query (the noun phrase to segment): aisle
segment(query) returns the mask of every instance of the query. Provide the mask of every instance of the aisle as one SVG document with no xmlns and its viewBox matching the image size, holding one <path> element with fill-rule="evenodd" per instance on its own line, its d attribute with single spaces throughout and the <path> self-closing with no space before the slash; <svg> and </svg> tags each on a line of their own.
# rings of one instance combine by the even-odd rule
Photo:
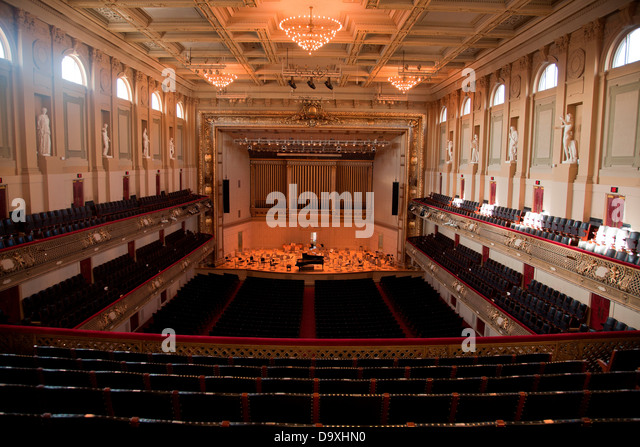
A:
<svg viewBox="0 0 640 447">
<path fill-rule="evenodd" d="M 314 286 L 304 286 L 303 303 L 303 307 L 300 331 L 300 338 L 316 338 L 315 317 L 315 292 Z"/>
</svg>

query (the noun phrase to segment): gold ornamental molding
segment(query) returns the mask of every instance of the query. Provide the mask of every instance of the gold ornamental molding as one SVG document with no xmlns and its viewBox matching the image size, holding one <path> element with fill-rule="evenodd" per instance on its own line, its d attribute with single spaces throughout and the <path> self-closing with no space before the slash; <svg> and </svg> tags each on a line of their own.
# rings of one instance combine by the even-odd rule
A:
<svg viewBox="0 0 640 447">
<path fill-rule="evenodd" d="M 424 203 L 413 201 L 409 209 L 415 216 L 438 225 L 448 225 L 454 227 L 458 234 L 472 239 L 485 246 L 555 275 L 606 298 L 636 310 L 640 310 L 640 269 L 622 263 L 597 256 L 515 231 L 511 229 L 490 224 L 445 211 Z"/>
<path fill-rule="evenodd" d="M 223 240 L 220 236 L 223 230 L 222 169 L 222 152 L 218 146 L 220 137 L 219 132 L 228 129 L 288 129 L 293 131 L 321 125 L 328 130 L 364 129 L 368 131 L 385 130 L 403 130 L 404 159 L 412 161 L 404 164 L 404 192 L 403 205 L 399 206 L 401 213 L 398 220 L 398 230 L 404 238 L 418 234 L 414 216 L 405 214 L 410 200 L 418 197 L 424 189 L 424 139 L 426 131 L 426 114 L 416 113 L 384 112 L 362 112 L 338 110 L 332 111 L 325 111 L 320 102 L 305 101 L 298 112 L 259 110 L 210 110 L 201 109 L 198 113 L 199 139 L 198 180 L 198 191 L 212 199 L 214 205 L 211 212 L 200 216 L 200 231 L 213 234 L 219 242 L 216 253 L 216 258 L 224 257 Z M 404 245 L 399 245 L 397 259 L 404 260 Z"/>
<path fill-rule="evenodd" d="M 463 302 L 480 318 L 497 332 L 503 335 L 530 335 L 533 333 L 527 329 L 500 309 L 494 306 L 448 271 L 419 250 L 407 241 L 405 250 L 409 257 L 423 269 L 427 274 L 431 276 L 446 288 L 453 295 L 459 300 Z"/>
<path fill-rule="evenodd" d="M 203 197 L 196 200 L 146 214 L 142 216 L 137 216 L 59 236 L 51 239 L 17 246 L 11 249 L 5 249 L 0 252 L 0 291 L 13 287 L 40 275 L 56 270 L 63 266 L 93 256 L 98 253 L 138 238 L 151 231 L 158 231 L 168 226 L 185 220 L 208 209 L 209 198 Z M 147 221 L 143 226 L 140 221 Z"/>
<path fill-rule="evenodd" d="M 208 256 L 214 250 L 215 242 L 212 238 L 172 265 L 111 305 L 107 307 L 90 319 L 81 324 L 77 329 L 97 331 L 113 331 L 123 324 L 157 295 L 165 290 L 175 282 L 179 280 L 192 265 L 196 265 Z"/>
<path fill-rule="evenodd" d="M 253 339 L 251 343 L 241 338 L 188 336 L 176 335 L 176 355 L 202 355 L 219 357 L 288 358 L 331 358 L 335 359 L 402 358 L 419 358 L 503 355 L 507 354 L 550 353 L 553 361 L 586 360 L 589 371 L 599 372 L 598 360 L 609 360 L 614 349 L 640 349 L 640 331 L 624 331 L 620 332 L 562 334 L 522 337 L 477 337 L 475 352 L 463 352 L 464 338 L 432 339 L 395 339 L 375 345 L 349 340 L 349 342 L 318 340 L 317 344 L 296 344 L 296 340 L 262 339 Z M 34 346 L 54 346 L 80 349 L 121 350 L 132 352 L 161 353 L 165 336 L 150 334 L 95 332 L 22 326 L 0 326 L 0 352 L 27 355 L 34 355 Z"/>
</svg>

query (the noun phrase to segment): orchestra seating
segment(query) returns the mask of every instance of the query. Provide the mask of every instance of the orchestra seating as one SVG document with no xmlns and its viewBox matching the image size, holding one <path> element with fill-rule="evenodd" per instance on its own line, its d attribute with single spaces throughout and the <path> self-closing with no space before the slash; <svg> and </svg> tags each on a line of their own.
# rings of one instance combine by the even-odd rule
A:
<svg viewBox="0 0 640 447">
<path fill-rule="evenodd" d="M 165 328 L 172 328 L 177 334 L 192 335 L 207 335 L 204 331 L 228 301 L 239 280 L 238 275 L 226 274 L 222 275 L 214 274 L 198 274 L 179 289 L 176 295 L 153 315 L 150 324 L 143 331 L 147 333 L 162 333 Z"/>
<path fill-rule="evenodd" d="M 607 422 L 637 424 L 640 413 L 640 371 L 633 364 L 614 371 L 588 370 L 586 360 L 553 361 L 549 353 L 441 358 L 339 359 L 320 359 L 280 357 L 267 359 L 98 350 L 36 346 L 33 355 L 0 354 L 0 425 L 16 424 L 22 428 L 48 424 L 76 423 L 75 428 L 111 420 L 114 428 L 133 427 L 154 422 L 179 430 L 186 425 L 217 427 L 238 424 L 296 424 L 300 427 L 347 425 L 355 427 L 371 427 L 388 425 L 463 428 L 485 423 L 501 426 L 522 424 L 559 425 L 580 423 L 589 425 Z"/>
<path fill-rule="evenodd" d="M 426 338 L 459 337 L 464 326 L 462 318 L 441 299 L 437 291 L 433 288 L 420 277 L 409 277 L 383 276 L 380 281 L 381 286 L 415 337 Z"/>
<path fill-rule="evenodd" d="M 111 304 L 192 251 L 210 239 L 209 235 L 178 230 L 165 240 L 172 242 L 164 247 L 157 241 L 137 250 L 137 257 L 135 261 L 127 254 L 123 255 L 93 268 L 93 283 L 87 283 L 81 275 L 77 275 L 23 299 L 22 303 L 24 319 L 21 324 L 71 328 L 75 327 L 102 309 Z"/>
<path fill-rule="evenodd" d="M 536 333 L 543 334 L 576 331 L 590 331 L 586 323 L 589 310 L 587 304 L 578 301 L 533 279 L 524 289 L 522 285 L 522 274 L 490 258 L 481 265 L 481 255 L 460 244 L 456 246 L 454 241 L 441 233 L 426 236 L 412 237 L 409 241 L 466 283 L 487 299 L 492 301 L 515 319 Z"/>
<path fill-rule="evenodd" d="M 15 222 L 10 218 L 0 219 L 0 249 L 12 247 L 26 243 L 77 231 L 140 214 L 185 203 L 200 198 L 187 189 L 166 194 L 164 191 L 159 195 L 95 204 L 89 200 L 84 206 L 62 209 L 30 214 L 25 216 L 25 222 Z"/>
<path fill-rule="evenodd" d="M 209 335 L 239 337 L 296 338 L 298 338 L 300 330 L 302 312 L 304 285 L 304 280 L 286 280 L 251 277 L 247 277 L 238 291 L 236 296 L 224 311 L 211 330 Z"/>
<path fill-rule="evenodd" d="M 365 279 L 337 280 L 315 280 L 315 304 L 316 332 L 317 338 L 401 338 L 406 337 L 400 326 L 383 300 L 372 278 Z"/>
</svg>

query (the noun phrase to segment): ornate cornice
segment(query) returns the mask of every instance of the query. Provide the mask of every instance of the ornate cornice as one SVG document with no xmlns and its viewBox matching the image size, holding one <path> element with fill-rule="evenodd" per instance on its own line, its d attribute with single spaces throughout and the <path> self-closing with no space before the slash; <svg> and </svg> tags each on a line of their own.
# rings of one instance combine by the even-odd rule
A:
<svg viewBox="0 0 640 447">
<path fill-rule="evenodd" d="M 16 9 L 14 14 L 15 22 L 18 28 L 23 30 L 27 32 L 33 32 L 36 27 L 35 21 L 35 17 L 30 13 L 22 9 Z"/>
</svg>

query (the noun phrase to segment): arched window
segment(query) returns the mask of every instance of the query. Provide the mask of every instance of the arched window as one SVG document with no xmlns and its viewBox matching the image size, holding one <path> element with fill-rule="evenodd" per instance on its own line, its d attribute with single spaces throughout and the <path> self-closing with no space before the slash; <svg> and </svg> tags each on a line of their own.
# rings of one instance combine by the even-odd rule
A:
<svg viewBox="0 0 640 447">
<path fill-rule="evenodd" d="M 492 106 L 496 106 L 504 103 L 505 101 L 505 88 L 504 84 L 501 84 L 495 89 L 494 94 L 492 100 Z"/>
<path fill-rule="evenodd" d="M 440 117 L 440 121 L 438 122 L 442 123 L 446 122 L 447 118 L 447 108 L 445 107 L 443 107 L 441 111 Z"/>
<path fill-rule="evenodd" d="M 68 55 L 63 58 L 62 63 L 62 78 L 70 82 L 81 85 L 86 86 L 86 77 L 84 69 L 81 63 L 77 57 Z"/>
<path fill-rule="evenodd" d="M 129 101 L 132 101 L 131 89 L 128 82 L 123 78 L 121 77 L 116 80 L 116 94 L 118 98 Z"/>
<path fill-rule="evenodd" d="M 183 106 L 181 102 L 178 102 L 176 105 L 176 117 L 180 119 L 184 119 L 184 110 Z"/>
<path fill-rule="evenodd" d="M 540 76 L 538 83 L 538 91 L 541 91 L 553 88 L 557 86 L 558 74 L 557 64 L 550 64 L 545 67 Z"/>
<path fill-rule="evenodd" d="M 640 60 L 640 28 L 638 28 L 627 34 L 619 44 L 614 53 L 612 64 L 612 68 L 616 68 Z"/>
<path fill-rule="evenodd" d="M 469 114 L 470 114 L 471 101 L 469 97 L 468 97 L 464 99 L 462 107 L 462 114 L 463 116 Z"/>
<path fill-rule="evenodd" d="M 152 109 L 157 111 L 162 112 L 162 104 L 160 96 L 158 92 L 153 92 L 151 98 L 151 107 Z"/>
<path fill-rule="evenodd" d="M 10 54 L 8 42 L 4 33 L 2 29 L 0 27 L 0 59 L 6 59 L 10 60 Z"/>
</svg>

